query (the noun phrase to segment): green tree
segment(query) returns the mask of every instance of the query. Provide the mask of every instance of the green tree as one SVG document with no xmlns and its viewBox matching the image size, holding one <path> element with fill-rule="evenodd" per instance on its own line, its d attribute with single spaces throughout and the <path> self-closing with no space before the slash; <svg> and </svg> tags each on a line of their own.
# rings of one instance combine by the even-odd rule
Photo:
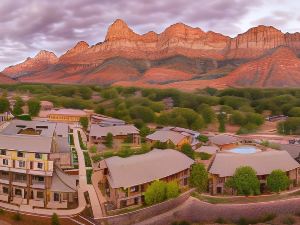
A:
<svg viewBox="0 0 300 225">
<path fill-rule="evenodd" d="M 206 124 L 212 123 L 215 119 L 216 117 L 215 113 L 211 107 L 207 104 L 201 104 L 198 109 L 198 112 L 201 113 L 204 120 Z"/>
<path fill-rule="evenodd" d="M 260 183 L 256 175 L 256 171 L 252 168 L 248 166 L 243 166 L 245 167 L 241 167 L 237 168 L 233 176 L 226 181 L 225 186 L 231 188 L 232 188 L 237 191 L 238 195 L 246 195 L 244 196 L 255 195 L 260 194 Z"/>
<path fill-rule="evenodd" d="M 113 144 L 113 134 L 112 133 L 108 133 L 106 137 L 105 138 L 105 142 L 104 143 L 106 147 L 111 148 L 112 148 Z"/>
<path fill-rule="evenodd" d="M 16 97 L 15 100 L 16 100 L 15 104 L 13 108 L 13 115 L 15 115 L 15 116 L 23 114 L 23 110 L 22 108 L 25 104 L 21 97 Z"/>
<path fill-rule="evenodd" d="M 204 143 L 208 142 L 209 138 L 207 136 L 203 135 L 200 135 L 197 137 L 197 141 L 198 139 L 199 141 Z"/>
<path fill-rule="evenodd" d="M 40 102 L 38 99 L 30 99 L 29 101 L 28 99 L 27 106 L 28 104 L 29 114 L 32 116 L 38 116 L 41 107 Z"/>
<path fill-rule="evenodd" d="M 9 107 L 10 107 L 8 99 L 5 97 L 0 97 L 0 113 L 3 113 L 9 111 Z"/>
<path fill-rule="evenodd" d="M 177 182 L 173 181 L 166 184 L 166 198 L 169 199 L 178 197 L 180 192 L 179 186 Z"/>
<path fill-rule="evenodd" d="M 226 127 L 225 127 L 227 116 L 227 114 L 223 112 L 220 112 L 218 115 L 219 126 L 218 130 L 220 130 L 218 131 L 222 133 L 226 131 Z"/>
<path fill-rule="evenodd" d="M 208 173 L 204 165 L 202 164 L 193 164 L 192 166 L 191 173 L 189 178 L 189 182 L 191 187 L 194 187 L 200 192 L 206 191 L 208 183 Z"/>
<path fill-rule="evenodd" d="M 278 193 L 282 191 L 287 189 L 289 187 L 290 183 L 289 177 L 286 174 L 286 173 L 281 170 L 273 170 L 269 176 L 267 178 L 267 186 L 270 191 Z"/>
<path fill-rule="evenodd" d="M 134 106 L 130 108 L 130 115 L 132 119 L 139 119 L 143 120 L 143 122 L 147 123 L 152 122 L 154 121 L 155 115 L 153 111 L 149 108 L 144 106 Z"/>
<path fill-rule="evenodd" d="M 80 123 L 84 130 L 87 130 L 89 123 L 89 121 L 87 117 L 81 117 L 80 119 Z"/>
<path fill-rule="evenodd" d="M 145 203 L 148 205 L 150 205 L 164 201 L 166 198 L 166 183 L 162 181 L 155 181 L 151 184 L 150 184 L 145 193 Z"/>
<path fill-rule="evenodd" d="M 51 225 L 60 225 L 59 218 L 57 214 L 55 213 L 53 213 L 51 217 Z"/>
<path fill-rule="evenodd" d="M 186 143 L 182 145 L 181 150 L 183 154 L 184 152 L 184 154 L 192 159 L 196 158 L 194 156 L 194 151 L 191 146 L 190 144 Z"/>
</svg>

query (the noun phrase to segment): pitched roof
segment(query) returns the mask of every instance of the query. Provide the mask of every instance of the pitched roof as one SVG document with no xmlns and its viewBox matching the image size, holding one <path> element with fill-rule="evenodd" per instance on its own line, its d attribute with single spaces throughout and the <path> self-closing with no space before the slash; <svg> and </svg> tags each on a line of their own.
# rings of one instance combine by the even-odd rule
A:
<svg viewBox="0 0 300 225">
<path fill-rule="evenodd" d="M 217 135 L 209 138 L 209 139 L 213 144 L 220 145 L 224 145 L 234 143 L 238 141 L 239 140 L 235 137 L 230 135 L 223 134 L 219 134 L 221 135 Z"/>
<path fill-rule="evenodd" d="M 54 192 L 76 192 L 77 190 L 76 184 L 76 180 L 78 180 L 78 175 L 70 175 L 66 174 L 58 169 L 59 168 L 56 168 L 54 173 L 53 173 L 51 185 L 50 190 Z"/>
<path fill-rule="evenodd" d="M 3 149 L 31 152 L 46 153 L 51 153 L 52 145 L 52 138 L 50 137 L 45 137 L 29 135 L 23 135 L 19 136 L 13 135 L 0 135 L 0 148 Z"/>
<path fill-rule="evenodd" d="M 107 126 L 103 127 L 96 124 L 92 124 L 90 130 L 90 136 L 100 137 L 104 137 L 107 136 L 108 133 L 110 133 L 114 136 L 124 135 L 133 134 L 139 134 L 139 130 L 133 125 L 125 125 Z"/>
<path fill-rule="evenodd" d="M 280 149 L 288 152 L 294 159 L 300 156 L 300 145 L 294 144 L 281 144 L 280 147 Z"/>
<path fill-rule="evenodd" d="M 151 134 L 146 136 L 147 139 L 155 141 L 166 142 L 170 140 L 170 141 L 176 145 L 182 141 L 182 140 L 187 136 L 180 133 L 174 131 L 166 130 L 158 130 Z"/>
<path fill-rule="evenodd" d="M 214 154 L 218 151 L 221 150 L 216 146 L 202 146 L 194 151 L 199 152 L 204 152 L 210 154 Z"/>
<path fill-rule="evenodd" d="M 257 173 L 257 175 L 266 175 L 270 174 L 273 170 L 280 169 L 284 171 L 289 171 L 294 169 L 300 167 L 299 163 L 292 158 L 286 151 L 282 151 L 270 150 L 272 151 L 267 151 L 250 154 L 225 153 L 217 153 L 214 161 L 213 162 L 209 171 L 212 174 L 216 174 L 220 176 L 220 177 L 224 177 L 233 176 L 236 169 L 242 166 L 251 166 Z"/>
<path fill-rule="evenodd" d="M 160 179 L 174 174 L 189 168 L 195 161 L 178 151 L 172 149 L 168 149 L 164 150 L 155 149 L 147 153 L 141 155 L 137 155 L 126 158 L 121 158 L 117 156 L 112 157 L 104 160 L 109 171 L 110 176 L 108 176 L 108 180 L 112 188 L 117 188 L 122 187 L 126 188 Z"/>
</svg>

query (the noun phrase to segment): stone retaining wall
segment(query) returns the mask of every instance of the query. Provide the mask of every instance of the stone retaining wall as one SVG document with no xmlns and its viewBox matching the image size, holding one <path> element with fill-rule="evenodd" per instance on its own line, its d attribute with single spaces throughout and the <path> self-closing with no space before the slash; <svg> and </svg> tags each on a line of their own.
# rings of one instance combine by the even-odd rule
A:
<svg viewBox="0 0 300 225">
<path fill-rule="evenodd" d="M 177 207 L 182 204 L 188 199 L 193 189 L 182 194 L 178 197 L 174 199 L 171 199 L 161 203 L 131 212 L 114 216 L 104 217 L 98 221 L 103 222 L 106 224 L 113 225 L 131 225 L 140 222 L 144 220 L 158 215 L 166 212 Z"/>
</svg>

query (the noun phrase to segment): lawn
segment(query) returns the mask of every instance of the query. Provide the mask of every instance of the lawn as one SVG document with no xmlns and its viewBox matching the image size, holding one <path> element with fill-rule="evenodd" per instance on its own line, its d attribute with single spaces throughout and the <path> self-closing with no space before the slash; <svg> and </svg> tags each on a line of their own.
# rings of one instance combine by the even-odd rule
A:
<svg viewBox="0 0 300 225">
<path fill-rule="evenodd" d="M 92 169 L 87 169 L 86 171 L 87 183 L 89 184 L 93 183 L 91 181 L 91 178 L 93 171 Z"/>
<path fill-rule="evenodd" d="M 78 131 L 78 135 L 80 146 L 82 150 L 87 150 L 87 146 L 83 143 L 82 137 L 80 131 Z"/>
<path fill-rule="evenodd" d="M 86 167 L 91 167 L 92 165 L 90 157 L 88 153 L 89 152 L 83 152 L 84 156 L 85 164 Z"/>
</svg>

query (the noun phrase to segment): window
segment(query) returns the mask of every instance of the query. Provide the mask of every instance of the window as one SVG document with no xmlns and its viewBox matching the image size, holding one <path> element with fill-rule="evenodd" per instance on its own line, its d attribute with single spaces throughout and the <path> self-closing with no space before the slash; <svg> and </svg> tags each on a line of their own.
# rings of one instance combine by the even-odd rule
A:
<svg viewBox="0 0 300 225">
<path fill-rule="evenodd" d="M 59 193 L 54 193 L 54 201 L 60 201 L 60 197 Z"/>
<path fill-rule="evenodd" d="M 4 194 L 8 194 L 9 192 L 9 188 L 8 187 L 4 187 L 3 186 L 2 191 Z"/>
<path fill-rule="evenodd" d="M 8 159 L 3 159 L 3 165 L 8 165 Z"/>
<path fill-rule="evenodd" d="M 40 191 L 37 191 L 36 196 L 36 197 L 42 199 L 40 198 L 44 198 L 44 192 Z"/>
<path fill-rule="evenodd" d="M 44 177 L 38 176 L 37 179 L 39 182 L 43 182 L 44 181 Z"/>
<path fill-rule="evenodd" d="M 18 152 L 17 155 L 17 157 L 22 158 L 24 157 L 24 153 L 22 152 Z"/>
<path fill-rule="evenodd" d="M 1 149 L 0 152 L 1 155 L 6 155 L 6 150 L 5 149 Z"/>
<path fill-rule="evenodd" d="M 25 161 L 18 161 L 19 163 L 19 167 L 25 167 Z"/>
<path fill-rule="evenodd" d="M 37 168 L 39 169 L 43 169 L 43 163 L 39 163 L 41 162 L 37 163 Z"/>
<path fill-rule="evenodd" d="M 135 186 L 130 188 L 130 192 L 135 192 L 139 191 L 139 186 Z"/>
<path fill-rule="evenodd" d="M 15 195 L 22 196 L 22 190 L 21 189 L 17 189 L 16 187 L 15 191 Z"/>
<path fill-rule="evenodd" d="M 37 159 L 41 159 L 42 158 L 42 154 L 38 153 L 35 153 L 35 158 Z"/>
</svg>

